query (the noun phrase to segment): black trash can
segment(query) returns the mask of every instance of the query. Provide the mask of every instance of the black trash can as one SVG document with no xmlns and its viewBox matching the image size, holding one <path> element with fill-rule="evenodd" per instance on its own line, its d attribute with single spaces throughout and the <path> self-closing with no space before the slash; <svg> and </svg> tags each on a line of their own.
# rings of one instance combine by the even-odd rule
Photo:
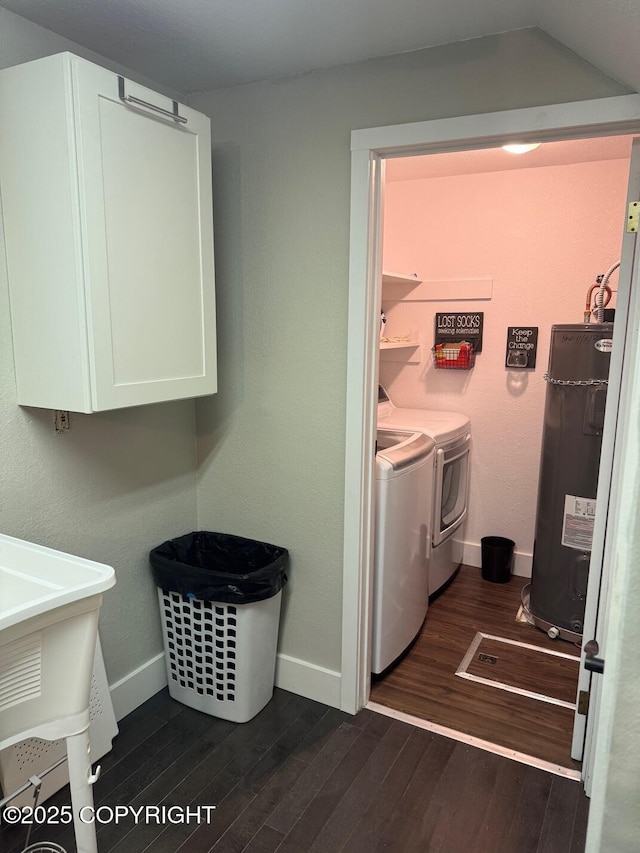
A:
<svg viewBox="0 0 640 853">
<path fill-rule="evenodd" d="M 482 572 L 482 579 L 496 583 L 505 583 L 510 581 L 515 544 L 511 539 L 495 536 L 481 538 Z"/>
<path fill-rule="evenodd" d="M 159 597 L 169 691 L 172 698 L 203 712 L 235 722 L 246 722 L 257 714 L 269 701 L 273 692 L 282 587 L 287 583 L 288 550 L 281 547 L 228 534 L 198 531 L 163 543 L 150 552 L 149 558 Z"/>
</svg>

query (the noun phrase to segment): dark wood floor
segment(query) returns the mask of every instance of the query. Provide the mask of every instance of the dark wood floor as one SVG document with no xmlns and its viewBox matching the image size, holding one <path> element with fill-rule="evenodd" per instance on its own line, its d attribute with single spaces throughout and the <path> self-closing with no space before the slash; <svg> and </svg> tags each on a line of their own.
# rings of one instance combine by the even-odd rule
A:
<svg viewBox="0 0 640 853">
<path fill-rule="evenodd" d="M 241 726 L 213 718 L 175 703 L 164 690 L 123 720 L 112 751 L 102 761 L 103 772 L 94 789 L 96 805 L 217 805 L 211 823 L 173 825 L 135 824 L 130 820 L 99 827 L 99 853 L 149 851 L 153 853 L 241 853 L 328 853 L 383 853 L 583 853 L 588 803 L 579 783 L 524 765 L 366 710 L 354 717 L 277 689 L 271 702 L 255 719 Z M 31 840 L 57 841 L 69 851 L 74 850 L 73 835 L 66 827 L 50 826 L 35 833 Z M 23 830 L 0 828 L 0 850 L 12 853 L 22 850 Z M 48 801 L 48 805 L 69 803 L 67 788 Z"/>
<path fill-rule="evenodd" d="M 578 769 L 580 765 L 571 759 L 570 752 L 573 723 L 573 710 L 459 678 L 455 673 L 477 631 L 575 655 L 578 649 L 566 641 L 549 639 L 546 634 L 533 626 L 515 621 L 522 588 L 528 580 L 514 576 L 507 584 L 497 584 L 482 580 L 480 569 L 462 566 L 452 584 L 430 604 L 421 634 L 404 659 L 379 680 L 372 683 L 371 700 L 377 703 L 563 767 Z M 573 683 L 553 684 L 543 678 L 560 679 L 562 674 L 546 667 L 532 668 L 530 657 L 522 655 L 520 681 L 530 689 L 537 682 L 540 693 L 575 697 L 578 669 L 575 664 Z M 487 677 L 494 677 L 488 666 Z"/>
</svg>

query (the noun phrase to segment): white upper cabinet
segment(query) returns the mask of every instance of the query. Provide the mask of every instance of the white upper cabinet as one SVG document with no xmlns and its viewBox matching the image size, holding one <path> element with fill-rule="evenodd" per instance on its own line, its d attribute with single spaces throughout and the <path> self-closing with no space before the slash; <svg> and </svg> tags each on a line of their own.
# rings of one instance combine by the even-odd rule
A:
<svg viewBox="0 0 640 853">
<path fill-rule="evenodd" d="M 18 404 L 83 412 L 92 412 L 211 394 L 216 391 L 216 362 L 210 124 L 204 115 L 67 52 L 0 72 L 0 181 L 5 230 Z"/>
</svg>

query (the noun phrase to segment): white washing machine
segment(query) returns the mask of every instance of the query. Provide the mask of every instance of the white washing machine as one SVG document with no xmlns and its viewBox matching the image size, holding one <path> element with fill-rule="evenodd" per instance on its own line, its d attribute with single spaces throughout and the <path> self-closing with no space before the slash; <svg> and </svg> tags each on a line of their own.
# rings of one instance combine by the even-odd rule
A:
<svg viewBox="0 0 640 853">
<path fill-rule="evenodd" d="M 471 442 L 471 425 L 468 417 L 460 413 L 419 409 L 399 408 L 394 405 L 383 387 L 379 385 L 377 429 L 411 431 L 418 431 L 430 437 L 436 443 L 433 506 L 431 553 L 429 567 L 429 594 L 432 595 L 450 580 L 462 561 L 463 541 L 463 525 L 467 515 L 469 473 Z"/>
<path fill-rule="evenodd" d="M 411 643 L 419 631 L 426 616 L 429 596 L 428 581 L 428 564 L 431 548 L 432 499 L 434 484 L 435 442 L 423 433 L 392 430 L 377 430 L 374 568 L 372 634 L 372 672 L 379 673 L 388 667 Z"/>
</svg>

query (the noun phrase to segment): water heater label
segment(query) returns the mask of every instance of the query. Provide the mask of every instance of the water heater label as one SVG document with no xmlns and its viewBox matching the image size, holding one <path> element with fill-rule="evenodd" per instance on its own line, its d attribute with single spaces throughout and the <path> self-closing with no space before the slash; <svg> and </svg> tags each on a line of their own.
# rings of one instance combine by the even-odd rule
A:
<svg viewBox="0 0 640 853">
<path fill-rule="evenodd" d="M 607 352 L 607 353 L 612 351 L 613 343 L 612 339 L 600 339 L 594 344 L 595 348 L 601 352 Z"/>
<path fill-rule="evenodd" d="M 562 545 L 571 548 L 584 551 L 591 551 L 596 511 L 596 500 L 592 498 L 586 498 L 569 495 L 565 495 L 564 514 L 562 536 Z"/>
</svg>

